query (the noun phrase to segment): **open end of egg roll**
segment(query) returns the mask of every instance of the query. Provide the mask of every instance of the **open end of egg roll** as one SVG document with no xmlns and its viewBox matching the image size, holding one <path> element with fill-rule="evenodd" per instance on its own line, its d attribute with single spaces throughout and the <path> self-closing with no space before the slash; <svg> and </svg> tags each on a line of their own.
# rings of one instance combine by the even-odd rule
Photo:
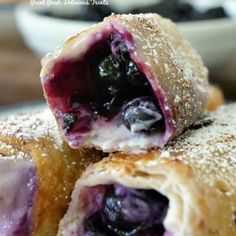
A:
<svg viewBox="0 0 236 236">
<path fill-rule="evenodd" d="M 207 71 L 198 55 L 182 37 L 173 23 L 155 14 L 142 14 L 138 15 L 113 15 L 104 19 L 104 21 L 77 35 L 68 39 L 62 47 L 57 49 L 54 54 L 47 55 L 42 61 L 41 77 L 46 99 L 57 120 L 65 140 L 74 148 L 78 148 L 82 146 L 92 146 L 105 151 L 111 151 L 145 149 L 155 146 L 161 147 L 195 121 L 204 110 L 207 100 Z"/>
<path fill-rule="evenodd" d="M 217 85 L 210 84 L 209 89 L 209 96 L 207 105 L 206 110 L 207 111 L 209 112 L 217 110 L 219 107 L 225 103 L 224 94 L 220 87 L 216 86 Z"/>
</svg>

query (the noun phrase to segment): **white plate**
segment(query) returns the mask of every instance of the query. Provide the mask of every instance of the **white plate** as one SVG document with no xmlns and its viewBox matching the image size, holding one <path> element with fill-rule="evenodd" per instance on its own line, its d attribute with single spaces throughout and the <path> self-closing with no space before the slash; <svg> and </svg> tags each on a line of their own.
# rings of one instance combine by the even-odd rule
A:
<svg viewBox="0 0 236 236">
<path fill-rule="evenodd" d="M 34 12 L 34 8 L 26 5 L 19 5 L 15 11 L 16 22 L 21 33 L 27 45 L 35 52 L 40 56 L 43 56 L 48 53 L 54 50 L 58 46 L 62 44 L 69 36 L 74 35 L 87 28 L 96 22 L 83 21 L 67 20 L 45 16 L 38 14 Z"/>
</svg>

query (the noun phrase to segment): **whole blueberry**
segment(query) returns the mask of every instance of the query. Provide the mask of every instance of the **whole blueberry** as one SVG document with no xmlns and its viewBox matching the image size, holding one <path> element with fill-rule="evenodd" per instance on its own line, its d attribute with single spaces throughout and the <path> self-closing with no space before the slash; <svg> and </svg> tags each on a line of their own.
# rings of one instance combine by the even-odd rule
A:
<svg viewBox="0 0 236 236">
<path fill-rule="evenodd" d="M 148 84 L 147 80 L 140 72 L 137 66 L 133 61 L 129 61 L 127 65 L 126 77 L 128 81 L 131 84 L 129 85 L 136 86 L 144 86 Z"/>
<path fill-rule="evenodd" d="M 104 203 L 104 208 L 102 212 L 102 214 L 104 222 L 107 226 L 114 234 L 114 235 L 123 236 L 132 236 L 136 235 L 135 232 L 137 232 L 139 228 L 139 226 L 140 220 L 136 221 L 136 219 L 134 218 L 130 220 L 126 218 L 127 211 L 132 211 L 132 208 L 127 208 L 125 202 L 127 197 L 129 199 L 133 197 L 128 195 L 128 191 L 127 193 L 125 189 L 125 194 L 120 194 L 116 192 L 116 187 L 114 186 L 110 186 L 107 190 L 105 194 Z"/>
<path fill-rule="evenodd" d="M 107 190 L 105 194 L 104 201 L 104 205 L 103 214 L 107 220 L 110 224 L 118 226 L 125 225 L 126 222 L 124 220 L 122 214 L 122 201 L 123 199 L 115 194 L 115 190 L 113 186 L 110 186 Z"/>
<path fill-rule="evenodd" d="M 134 133 L 146 132 L 148 133 L 163 129 L 164 125 L 164 119 L 161 111 L 154 98 L 150 97 L 139 97 L 130 101 L 123 106 L 122 111 L 123 122 L 127 129 Z"/>
<path fill-rule="evenodd" d="M 104 201 L 104 208 L 102 214 L 106 220 L 107 225 L 111 225 L 114 229 L 122 231 L 130 232 L 136 230 L 140 230 L 151 227 L 156 224 L 161 224 L 165 217 L 167 212 L 168 206 L 168 199 L 159 193 L 155 191 L 151 190 L 140 190 L 130 189 L 119 185 L 115 185 L 108 188 L 105 194 Z"/>
<path fill-rule="evenodd" d="M 122 76 L 122 68 L 120 63 L 119 60 L 112 55 L 109 55 L 106 57 L 99 63 L 98 68 L 98 73 L 100 81 L 103 83 L 121 84 L 124 82 Z"/>
</svg>

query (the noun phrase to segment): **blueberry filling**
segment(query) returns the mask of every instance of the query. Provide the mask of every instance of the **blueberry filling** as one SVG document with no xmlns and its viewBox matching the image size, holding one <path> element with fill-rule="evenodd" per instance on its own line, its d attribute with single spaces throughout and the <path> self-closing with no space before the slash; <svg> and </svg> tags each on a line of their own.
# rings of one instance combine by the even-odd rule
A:
<svg viewBox="0 0 236 236">
<path fill-rule="evenodd" d="M 95 73 L 94 76 L 96 78 L 97 86 L 103 91 L 100 95 L 100 99 L 95 102 L 93 101 L 90 103 L 95 113 L 103 117 L 110 118 L 114 117 L 121 109 L 124 104 L 133 99 L 143 95 L 148 95 L 153 97 L 152 89 L 146 78 L 142 74 L 138 69 L 136 65 L 133 63 L 129 57 L 128 51 L 123 43 L 118 41 L 114 43 L 116 45 L 112 45 L 113 50 L 110 51 L 108 55 L 104 56 L 104 55 L 99 59 L 92 61 L 92 67 Z M 110 37 L 109 43 L 111 46 L 113 36 Z"/>
<path fill-rule="evenodd" d="M 168 199 L 156 191 L 152 190 L 139 190 L 127 188 L 119 185 L 110 185 L 106 190 L 101 208 L 100 210 L 96 212 L 87 219 L 85 223 L 85 235 L 94 236 L 92 235 L 105 236 L 140 236 L 144 235 L 155 236 L 163 236 L 165 232 L 163 221 L 166 216 L 169 202 Z"/>
<path fill-rule="evenodd" d="M 63 130 L 67 133 L 78 131 L 81 132 L 88 132 L 91 128 L 92 122 L 100 120 L 109 121 L 121 113 L 121 120 L 127 129 L 134 133 L 150 133 L 158 131 L 163 131 L 165 127 L 164 117 L 153 92 L 152 88 L 147 79 L 137 66 L 131 59 L 127 48 L 118 35 L 110 35 L 106 41 L 95 43 L 81 60 L 63 60 L 56 63 L 53 70 L 53 79 L 48 80 L 48 84 L 45 85 L 49 100 L 52 105 L 59 107 L 60 113 L 56 115 L 61 121 Z M 96 51 L 96 58 L 94 56 Z"/>
<path fill-rule="evenodd" d="M 103 59 L 97 66 L 97 69 L 95 66 L 95 70 L 97 70 L 98 78 L 99 78 L 101 83 L 112 83 L 116 85 L 121 85 L 124 81 L 122 78 L 122 66 L 118 60 L 112 55 L 109 55 Z"/>
</svg>

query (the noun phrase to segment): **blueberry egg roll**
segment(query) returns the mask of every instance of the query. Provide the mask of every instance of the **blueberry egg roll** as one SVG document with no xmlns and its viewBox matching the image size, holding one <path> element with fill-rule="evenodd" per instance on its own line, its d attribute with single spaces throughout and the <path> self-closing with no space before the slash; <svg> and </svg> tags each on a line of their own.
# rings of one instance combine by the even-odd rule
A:
<svg viewBox="0 0 236 236">
<path fill-rule="evenodd" d="M 162 149 L 154 149 L 147 152 L 136 154 L 118 153 L 112 154 L 107 158 L 89 167 L 76 184 L 68 211 L 60 223 L 58 236 L 144 236 L 231 236 L 236 235 L 236 115 L 236 103 L 221 108 L 217 111 L 206 116 L 192 126 L 183 134 Z"/>
<path fill-rule="evenodd" d="M 66 211 L 75 182 L 85 168 L 90 162 L 98 160 L 99 156 L 97 151 L 87 150 L 71 150 L 68 145 L 64 143 L 59 134 L 56 122 L 51 114 L 49 110 L 31 114 L 14 115 L 0 121 L 0 220 L 0 236 L 56 236 L 59 221 Z"/>
<path fill-rule="evenodd" d="M 209 93 L 208 102 L 206 107 L 206 111 L 208 111 L 208 112 L 217 110 L 219 106 L 223 105 L 225 101 L 224 98 L 224 94 L 220 87 L 219 87 L 215 85 L 210 84 L 209 87 Z"/>
<path fill-rule="evenodd" d="M 56 119 L 64 138 L 72 148 L 87 147 L 94 147 L 107 152 L 141 150 L 153 147 L 163 147 L 169 140 L 178 135 L 201 115 L 207 103 L 208 89 L 207 71 L 200 57 L 187 41 L 183 39 L 173 22 L 156 14 L 118 15 L 113 14 L 99 23 L 75 36 L 69 38 L 62 46 L 57 48 L 54 53 L 48 54 L 42 61 L 41 79 L 46 99 Z"/>
</svg>

